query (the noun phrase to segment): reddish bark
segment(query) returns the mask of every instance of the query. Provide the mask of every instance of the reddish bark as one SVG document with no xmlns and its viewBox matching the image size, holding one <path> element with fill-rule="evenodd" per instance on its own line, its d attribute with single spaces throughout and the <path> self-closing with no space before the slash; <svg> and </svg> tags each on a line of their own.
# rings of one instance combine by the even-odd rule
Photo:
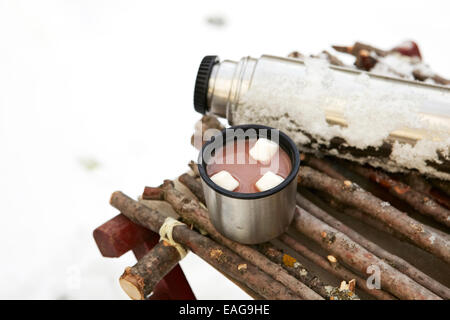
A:
<svg viewBox="0 0 450 320">
<path fill-rule="evenodd" d="M 391 194 L 407 203 L 421 214 L 428 216 L 437 221 L 449 227 L 450 227 L 450 210 L 447 209 L 441 206 L 429 197 L 415 190 L 408 185 L 394 179 L 384 172 L 367 167 L 365 167 L 358 165 L 351 165 L 352 170 L 353 170 L 362 176 L 376 183 L 389 191 Z"/>
<path fill-rule="evenodd" d="M 395 47 L 391 50 L 406 56 L 415 57 L 422 59 L 422 57 L 418 46 L 416 42 L 412 41 L 407 41 Z"/>
<path fill-rule="evenodd" d="M 160 188 L 154 187 L 150 187 L 146 186 L 144 189 L 142 196 L 142 199 L 147 200 L 162 200 L 163 198 L 162 192 L 161 192 Z"/>
</svg>

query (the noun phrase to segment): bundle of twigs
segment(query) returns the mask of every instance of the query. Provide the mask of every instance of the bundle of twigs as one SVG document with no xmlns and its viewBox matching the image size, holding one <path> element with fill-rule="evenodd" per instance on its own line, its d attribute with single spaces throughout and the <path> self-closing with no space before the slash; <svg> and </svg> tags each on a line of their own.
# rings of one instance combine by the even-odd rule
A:
<svg viewBox="0 0 450 320">
<path fill-rule="evenodd" d="M 353 217 L 385 233 L 389 233 L 403 241 L 407 241 L 419 248 L 431 253 L 448 264 L 450 252 L 450 236 L 446 231 L 447 224 L 443 222 L 440 228 L 430 226 L 434 221 L 424 219 L 426 223 L 420 222 L 411 216 L 414 211 L 421 213 L 423 205 L 415 206 L 413 205 L 424 200 L 425 205 L 433 204 L 430 211 L 439 212 L 446 212 L 446 208 L 440 206 L 435 199 L 428 198 L 422 193 L 411 186 L 397 182 L 385 172 L 368 167 L 364 167 L 353 163 L 339 162 L 340 166 L 323 159 L 319 159 L 308 156 L 303 158 L 307 164 L 313 166 L 321 172 L 305 167 L 301 170 L 300 179 L 300 185 L 310 189 L 314 192 L 318 192 L 319 197 L 340 212 Z M 450 299 L 450 289 L 419 270 L 410 263 L 364 238 L 330 215 L 314 205 L 304 197 L 299 194 L 298 199 L 299 205 L 346 234 L 367 249 L 386 261 L 395 268 L 441 297 Z M 345 172 L 349 178 L 354 173 L 364 173 L 362 176 L 373 181 L 378 185 L 382 181 L 390 181 L 382 184 L 382 188 L 393 188 L 392 192 L 396 197 L 412 207 L 406 212 L 399 210 L 402 204 L 394 206 L 357 185 L 344 177 Z M 398 196 L 398 193 L 409 193 L 408 197 Z M 350 168 L 353 172 L 344 170 Z M 341 170 L 336 170 L 339 166 Z M 367 172 L 371 173 L 370 177 Z"/>
<path fill-rule="evenodd" d="M 428 290 L 413 281 L 402 272 L 392 267 L 363 248 L 356 242 L 348 238 L 344 234 L 332 229 L 324 223 L 313 217 L 308 212 L 304 211 L 303 215 L 297 214 L 293 225 L 301 232 L 316 238 L 318 243 L 325 243 L 326 246 L 333 244 L 332 253 L 342 257 L 342 260 L 349 264 L 354 264 L 354 268 L 359 269 L 364 273 L 365 267 L 374 264 L 380 265 L 384 267 L 383 273 L 385 281 L 387 282 L 392 275 L 392 284 L 387 283 L 383 284 L 399 296 L 406 298 L 439 298 Z M 346 226 L 345 231 L 373 250 L 379 252 L 383 250 L 347 227 Z M 279 239 L 294 248 L 300 249 L 302 253 L 306 253 L 306 248 L 287 235 L 283 235 Z M 330 216 L 328 221 L 339 227 L 339 223 Z M 321 210 L 309 202 L 310 210 L 315 211 Z M 194 179 L 187 179 L 190 181 L 187 185 L 192 187 L 197 181 Z M 270 252 L 271 247 L 265 244 L 260 247 L 265 248 L 266 253 Z M 332 264 L 324 264 L 320 264 L 328 269 L 333 268 Z M 345 278 L 344 274 L 349 271 L 344 269 L 338 274 Z M 397 263 L 399 259 L 391 255 L 390 258 Z M 338 237 L 342 237 L 342 244 L 337 244 Z M 388 294 L 384 294 L 382 298 L 392 298 Z M 351 257 L 349 258 L 349 247 L 352 247 Z M 330 241 L 322 241 L 330 237 L 334 240 Z M 327 228 L 330 230 L 325 236 L 324 233 Z M 445 294 L 446 290 L 442 285 L 443 289 L 441 293 Z M 281 260 L 280 255 L 272 254 Z M 313 257 L 314 254 L 308 253 L 309 257 Z M 405 280 L 405 285 L 398 285 Z M 304 204 L 309 203 L 304 198 Z M 359 260 L 353 263 L 354 258 Z M 382 257 L 388 256 L 386 252 Z M 314 256 L 315 261 L 320 261 Z M 425 274 L 420 276 L 428 277 Z"/>
<path fill-rule="evenodd" d="M 187 226 L 178 226 L 173 229 L 173 236 L 174 240 L 187 248 L 213 266 L 239 282 L 245 283 L 250 289 L 266 299 L 300 299 L 300 297 L 277 281 L 273 281 L 270 276 L 260 270 L 253 264 L 243 259 L 229 249 L 194 230 L 191 229 Z M 165 221 L 165 215 L 138 202 L 132 199 L 120 192 L 115 192 L 111 197 L 110 203 L 132 221 L 157 233 Z M 144 278 L 146 277 L 152 278 L 152 274 L 148 273 L 142 273 L 139 261 L 138 264 L 127 270 L 122 278 L 128 274 L 137 274 L 145 279 L 141 281 L 145 284 L 141 286 L 137 285 L 131 292 L 127 291 L 128 287 L 123 287 L 130 297 L 145 297 L 147 292 L 145 283 L 149 281 Z M 139 295 L 136 295 L 136 291 L 141 291 Z"/>
<path fill-rule="evenodd" d="M 207 209 L 202 205 L 204 196 L 195 172 L 184 174 L 178 179 L 193 193 L 180 192 L 170 180 L 157 188 L 145 188 L 143 195 L 147 200 L 163 200 L 170 204 L 186 223 L 195 227 L 195 229 L 179 226 L 174 229 L 174 239 L 191 250 L 213 266 L 230 277 L 256 298 L 277 299 L 339 299 L 356 297 L 353 286 L 334 287 L 327 285 L 315 274 L 294 258 L 272 244 L 267 243 L 252 247 L 236 243 L 220 235 L 209 222 Z M 288 234 L 283 235 L 278 239 L 311 262 L 341 279 L 350 282 L 360 289 L 378 299 L 429 299 L 450 298 L 449 289 L 400 258 L 388 252 L 362 236 L 315 205 L 299 193 L 298 200 L 301 207 L 296 214 L 293 227 L 313 240 L 324 248 L 331 254 L 326 258 L 313 251 Z M 157 283 L 180 259 L 176 250 L 165 242 L 161 242 L 134 266 L 126 269 L 121 278 L 121 285 L 131 298 L 140 299 L 147 297 Z M 157 232 L 167 216 L 116 191 L 111 198 L 111 204 L 117 208 L 126 216 L 138 224 Z M 305 166 L 300 173 L 300 185 L 319 189 L 321 185 L 320 179 L 332 179 Z M 376 265 L 382 269 L 382 290 L 372 289 L 367 286 L 365 279 L 361 277 L 369 265 Z M 340 183 L 339 189 L 322 189 L 325 193 L 339 200 L 346 200 L 345 196 L 335 195 L 350 188 L 351 192 L 358 191 L 346 182 L 333 179 L 332 183 Z M 360 201 L 372 203 L 370 196 Z M 435 234 L 444 238 L 445 233 L 441 231 Z M 383 220 L 385 216 L 380 213 L 379 219 Z"/>
<path fill-rule="evenodd" d="M 409 262 L 374 243 L 332 216 L 299 194 L 298 203 L 302 208 L 296 216 L 293 227 L 315 241 L 332 254 L 331 259 L 339 258 L 339 264 L 319 256 L 288 235 L 281 236 L 280 240 L 308 259 L 330 272 L 338 275 L 349 282 L 348 273 L 353 274 L 352 279 L 361 279 L 370 265 L 376 265 L 382 269 L 383 276 L 382 287 L 389 292 L 364 288 L 364 281 L 359 280 L 359 287 L 378 298 L 429 299 L 450 298 L 450 289 L 417 268 Z M 448 263 L 449 247 L 449 236 L 445 231 L 437 229 L 411 217 L 397 208 L 348 180 L 342 171 L 336 169 L 334 164 L 311 155 L 302 155 L 303 162 L 312 167 L 304 166 L 300 172 L 299 183 L 300 189 L 308 188 L 339 210 L 347 214 L 356 212 L 365 222 L 411 243 Z M 390 188 L 394 188 L 393 194 L 397 199 L 423 214 L 427 210 L 432 213 L 424 215 L 434 217 L 433 212 L 444 213 L 448 210 L 440 205 L 444 191 L 440 193 L 441 201 L 437 201 L 430 194 L 425 205 L 412 205 L 424 200 L 423 193 L 388 176 L 385 172 L 352 164 L 347 164 L 348 169 L 353 169 L 354 173 L 377 172 L 379 176 L 391 182 Z M 200 184 L 195 177 L 197 173 L 181 175 L 180 179 L 203 203 L 204 199 Z M 282 261 L 279 254 L 266 245 L 258 247 L 274 261 Z M 396 195 L 399 190 L 402 194 L 409 192 L 408 197 Z M 377 180 L 367 175 L 361 175 L 378 183 Z M 292 275 L 296 272 L 286 268 Z M 340 274 L 335 270 L 342 268 Z M 429 209 L 423 206 L 431 205 Z M 383 188 L 389 187 L 384 183 Z M 191 163 L 191 168 L 196 168 Z"/>
<path fill-rule="evenodd" d="M 254 248 L 236 243 L 223 237 L 214 230 L 207 217 L 207 212 L 197 199 L 178 191 L 170 181 L 166 181 L 161 188 L 154 188 L 154 199 L 163 199 L 170 203 L 186 222 L 194 224 L 199 230 L 206 231 L 208 235 L 242 257 L 245 261 L 237 260 L 233 266 L 240 272 L 235 274 L 229 264 L 223 264 L 224 259 L 212 260 L 205 254 L 204 259 L 242 283 L 249 285 L 242 272 L 252 268 L 252 264 L 261 269 L 260 273 L 255 273 L 252 290 L 259 294 L 263 291 L 257 284 L 270 283 L 270 287 L 280 287 L 276 280 L 301 298 L 314 299 L 320 298 L 319 294 L 327 298 L 343 298 L 335 295 L 340 291 L 323 284 L 317 276 L 313 275 L 294 259 L 269 244 L 264 244 Z M 438 299 L 438 297 L 402 273 L 405 269 L 396 269 L 383 261 L 367 251 L 338 230 L 333 228 L 306 212 L 300 210 L 295 219 L 294 226 L 300 231 L 321 243 L 343 262 L 363 272 L 366 265 L 376 264 L 383 267 L 384 286 L 399 298 Z M 139 294 L 128 293 L 134 297 L 144 297 L 157 280 L 162 277 L 179 258 L 172 247 L 162 244 L 156 247 L 134 267 L 127 269 L 121 280 L 129 278 L 130 274 L 142 277 L 142 288 Z M 331 259 L 328 262 L 288 235 L 284 235 L 279 238 L 298 252 L 327 270 L 347 280 L 358 279 L 362 289 L 378 298 L 391 299 L 396 297 L 384 291 L 365 288 L 365 281 Z M 139 224 L 149 227 L 159 225 L 158 221 L 164 218 L 154 220 L 157 213 L 119 193 L 114 193 L 111 203 Z M 192 192 L 200 198 L 202 192 L 197 179 L 193 176 L 184 174 L 180 178 Z M 379 254 L 374 244 L 367 240 L 361 240 L 347 227 L 345 231 Z M 321 212 L 318 208 L 299 195 L 299 202 L 308 208 L 310 212 Z M 266 298 L 293 298 L 293 295 L 282 295 L 272 292 L 261 295 Z M 448 289 L 439 284 L 433 291 L 440 292 L 441 296 L 447 297 Z M 226 250 L 212 246 L 209 250 L 211 256 L 214 251 L 221 256 Z M 155 253 L 165 249 L 165 254 L 155 254 L 161 260 L 154 262 Z M 202 257 L 205 251 L 197 248 L 195 252 Z M 199 245 L 209 247 L 212 243 L 205 241 Z M 272 277 L 269 282 L 261 271 Z M 333 224 L 333 218 L 328 217 L 328 222 Z M 339 227 L 339 222 L 334 221 L 334 225 Z M 432 286 L 438 284 L 431 279 Z M 164 257 L 170 261 L 161 262 Z M 352 248 L 350 258 L 348 248 Z M 148 200 L 148 187 L 145 191 Z M 325 220 L 323 212 L 321 218 Z M 267 258 L 273 262 L 269 264 Z M 307 287 L 312 288 L 317 294 Z"/>
</svg>

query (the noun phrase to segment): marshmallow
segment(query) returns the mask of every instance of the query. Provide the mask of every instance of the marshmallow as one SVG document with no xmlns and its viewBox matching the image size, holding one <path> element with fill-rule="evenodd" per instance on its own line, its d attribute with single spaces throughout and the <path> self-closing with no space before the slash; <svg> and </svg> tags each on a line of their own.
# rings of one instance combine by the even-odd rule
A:
<svg viewBox="0 0 450 320">
<path fill-rule="evenodd" d="M 219 186 L 229 191 L 233 191 L 234 190 L 239 186 L 239 182 L 228 172 L 224 170 L 223 170 L 219 172 L 210 177 L 213 182 Z"/>
<path fill-rule="evenodd" d="M 274 142 L 264 138 L 260 138 L 249 151 L 249 153 L 252 158 L 265 164 L 268 164 L 271 160 L 273 156 L 277 153 L 279 146 Z"/>
<path fill-rule="evenodd" d="M 275 187 L 284 181 L 285 180 L 281 176 L 277 175 L 271 171 L 267 171 L 256 183 L 256 187 L 260 192 L 265 191 L 271 189 Z"/>
</svg>

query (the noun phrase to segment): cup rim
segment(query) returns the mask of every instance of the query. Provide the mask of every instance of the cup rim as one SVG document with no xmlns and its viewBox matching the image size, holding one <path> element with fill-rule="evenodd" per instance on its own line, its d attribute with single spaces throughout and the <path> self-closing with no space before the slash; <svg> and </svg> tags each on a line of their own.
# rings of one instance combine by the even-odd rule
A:
<svg viewBox="0 0 450 320">
<path fill-rule="evenodd" d="M 238 125 L 223 129 L 220 134 L 214 136 L 202 146 L 198 158 L 197 165 L 200 176 L 207 185 L 218 193 L 231 198 L 242 199 L 257 199 L 270 196 L 280 191 L 289 185 L 292 181 L 292 180 L 297 178 L 298 173 L 300 166 L 300 159 L 299 150 L 293 140 L 279 129 L 267 126 L 255 124 L 247 124 L 243 125 Z M 256 129 L 277 130 L 279 134 L 279 146 L 287 150 L 286 151 L 291 159 L 292 165 L 291 171 L 284 181 L 275 187 L 265 191 L 254 193 L 243 193 L 226 190 L 214 183 L 206 173 L 206 165 L 202 155 L 205 149 L 214 142 L 216 137 L 220 135 L 224 136 L 229 129 L 237 130 L 235 129 L 241 129 L 245 131 L 249 129 Z M 223 139 L 224 146 L 227 141 Z"/>
</svg>

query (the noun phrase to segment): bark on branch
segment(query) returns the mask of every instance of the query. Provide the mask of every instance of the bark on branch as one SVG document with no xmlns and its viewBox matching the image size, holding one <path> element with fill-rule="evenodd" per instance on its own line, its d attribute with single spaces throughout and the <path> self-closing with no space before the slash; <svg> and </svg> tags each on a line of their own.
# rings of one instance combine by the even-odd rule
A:
<svg viewBox="0 0 450 320">
<path fill-rule="evenodd" d="M 160 242 L 132 267 L 127 267 L 119 280 L 120 285 L 130 298 L 134 300 L 144 300 L 152 292 L 154 288 L 165 275 L 176 266 L 180 259 L 179 253 L 174 247 L 163 242 Z"/>
<path fill-rule="evenodd" d="M 414 189 L 427 195 L 433 198 L 437 202 L 448 209 L 450 209 L 450 196 L 448 196 L 443 192 L 439 189 L 435 187 L 428 181 L 417 172 L 413 172 L 408 174 L 403 175 L 401 178 L 405 183 L 409 185 Z"/>
<path fill-rule="evenodd" d="M 422 272 L 406 261 L 399 257 L 387 251 L 355 231 L 327 213 L 300 194 L 297 194 L 297 203 L 309 213 L 336 229 L 343 233 L 378 257 L 383 259 L 400 272 L 405 274 L 418 283 L 440 296 L 446 299 L 450 299 L 450 290 L 446 287 Z"/>
<path fill-rule="evenodd" d="M 304 284 L 288 274 L 278 265 L 270 261 L 263 255 L 249 246 L 243 245 L 226 238 L 217 232 L 209 220 L 207 210 L 202 207 L 197 200 L 191 198 L 187 198 L 184 194 L 175 189 L 171 181 L 166 180 L 162 187 L 165 200 L 170 203 L 186 223 L 192 223 L 199 229 L 205 231 L 216 241 L 227 247 L 246 260 L 249 261 L 298 295 L 304 299 L 323 299 L 318 294 L 313 291 Z M 242 265 L 241 268 L 247 268 L 247 265 Z M 193 183 L 200 184 L 195 179 Z M 191 187 L 195 184 L 190 184 Z"/>
<path fill-rule="evenodd" d="M 200 182 L 199 182 L 192 176 L 186 173 L 179 177 L 179 181 L 185 185 L 188 189 L 190 189 L 193 194 L 198 198 L 200 202 L 205 203 L 205 199 L 202 187 Z"/>
<path fill-rule="evenodd" d="M 305 284 L 323 297 L 326 298 L 342 299 L 344 296 L 337 290 L 329 290 L 328 286 L 324 285 L 318 277 L 298 263 L 294 266 L 289 266 L 284 263 L 283 258 L 287 256 L 278 250 L 270 244 L 266 244 L 258 246 L 258 250 L 275 263 L 274 269 L 275 275 L 273 275 L 272 270 L 264 269 L 271 264 L 265 258 L 259 259 L 257 252 L 251 248 L 241 245 L 226 238 L 219 234 L 210 223 L 208 219 L 198 218 L 198 216 L 207 216 L 206 210 L 200 208 L 196 214 L 184 213 L 184 215 L 189 222 L 192 219 L 199 219 L 196 223 L 200 228 L 206 228 L 207 232 L 217 241 L 229 247 L 246 259 L 250 261 L 257 261 L 260 263 L 255 263 L 258 267 L 275 277 L 279 274 L 285 274 L 283 267 L 292 275 L 301 281 L 301 285 Z M 199 182 L 194 179 L 182 179 L 188 174 L 184 174 L 178 179 L 181 181 L 189 181 L 188 187 L 198 198 L 203 197 L 203 190 Z M 188 200 L 181 199 L 177 199 L 173 196 L 174 191 L 170 190 L 172 194 L 172 199 L 165 199 L 175 207 L 180 206 L 180 204 L 186 204 Z M 294 284 L 299 282 L 291 277 L 287 277 L 289 281 L 285 282 L 279 279 L 278 280 L 290 288 Z M 187 211 L 196 211 L 191 208 L 187 208 Z M 183 216 L 181 208 L 177 211 Z M 165 184 L 163 188 L 166 190 L 168 186 Z M 295 258 L 289 257 L 290 262 Z M 179 197 L 183 195 L 179 194 Z"/>
<path fill-rule="evenodd" d="M 268 275 L 235 254 L 225 247 L 202 235 L 197 232 L 190 229 L 186 226 L 176 226 L 173 230 L 173 237 L 175 241 L 188 248 L 204 260 L 220 271 L 227 274 L 237 281 L 247 284 L 250 289 L 267 299 L 279 299 L 283 300 L 300 299 L 300 297 L 295 294 L 280 283 L 274 280 Z M 130 198 L 118 190 L 112 194 L 110 201 L 111 205 L 119 210 L 131 220 L 138 224 L 155 232 L 159 232 L 159 230 L 165 221 L 165 217 L 155 209 L 149 208 Z M 248 266 L 244 269 L 238 267 L 244 264 Z"/>
<path fill-rule="evenodd" d="M 396 296 L 403 299 L 441 299 L 440 297 L 420 285 L 407 276 L 399 272 L 387 263 L 370 252 L 341 232 L 320 220 L 301 208 L 297 207 L 293 225 L 298 231 L 304 234 L 329 251 L 336 257 L 352 268 L 363 274 L 367 274 L 367 269 L 372 266 L 377 266 L 380 270 L 382 275 L 381 280 L 382 288 L 392 293 Z"/>
<path fill-rule="evenodd" d="M 318 276 L 308 270 L 294 258 L 291 256 L 282 252 L 274 247 L 271 243 L 263 243 L 256 246 L 261 253 L 262 253 L 272 261 L 280 265 L 291 274 L 291 275 L 305 283 L 311 288 L 322 296 L 332 300 L 359 300 L 359 297 L 352 291 L 344 290 L 346 291 L 339 291 L 339 289 L 335 287 L 324 284 Z"/>
<path fill-rule="evenodd" d="M 282 234 L 279 238 L 283 243 L 290 247 L 298 253 L 322 268 L 327 271 L 333 274 L 337 277 L 346 281 L 356 280 L 357 287 L 374 297 L 381 300 L 395 300 L 396 298 L 387 292 L 379 289 L 371 289 L 367 287 L 366 280 L 363 279 L 338 263 L 333 264 L 328 260 L 317 254 L 306 247 L 293 238 L 286 234 Z"/>
<path fill-rule="evenodd" d="M 353 183 L 346 181 L 342 182 L 327 176 L 311 168 L 305 166 L 300 170 L 299 179 L 301 185 L 310 188 L 316 189 L 327 193 L 345 204 L 357 207 L 373 217 L 386 223 L 395 230 L 406 236 L 418 246 L 430 252 L 450 264 L 450 237 L 444 234 L 437 232 L 431 228 L 411 218 L 405 213 L 400 211 L 393 207 L 388 203 L 382 201 Z"/>
<path fill-rule="evenodd" d="M 410 186 L 403 183 L 392 178 L 387 174 L 381 171 L 358 165 L 350 165 L 349 167 L 358 174 L 376 183 L 389 191 L 391 194 L 407 203 L 421 214 L 428 216 L 450 228 L 450 210 L 443 207 L 427 196 L 411 188 Z"/>
</svg>

